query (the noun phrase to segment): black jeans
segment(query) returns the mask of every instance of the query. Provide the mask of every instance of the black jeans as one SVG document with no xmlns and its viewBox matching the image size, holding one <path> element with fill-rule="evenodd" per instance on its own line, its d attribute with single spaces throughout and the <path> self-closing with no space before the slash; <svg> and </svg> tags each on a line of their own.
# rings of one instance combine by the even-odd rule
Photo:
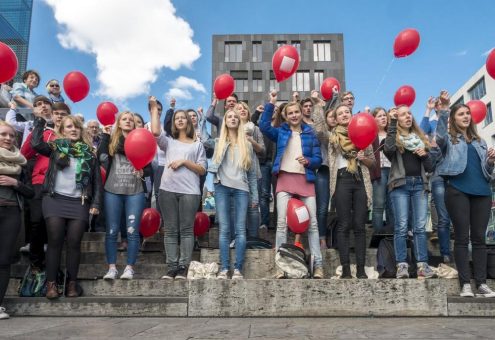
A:
<svg viewBox="0 0 495 340">
<path fill-rule="evenodd" d="M 366 243 L 365 224 L 367 216 L 367 197 L 361 173 L 357 177 L 343 169 L 339 169 L 337 176 L 337 181 L 335 193 L 336 212 L 338 217 L 337 230 L 337 244 L 339 252 L 340 261 L 342 266 L 350 265 L 349 248 L 349 235 L 351 227 L 354 227 L 356 262 L 357 266 L 364 266 L 366 254 Z"/>
<path fill-rule="evenodd" d="M 37 184 L 32 186 L 35 192 L 35 197 L 29 201 L 30 209 L 30 220 L 31 224 L 30 241 L 30 251 L 29 256 L 31 265 L 42 269 L 45 258 L 44 245 L 47 241 L 46 228 L 45 222 L 42 211 L 42 185 Z"/>
<path fill-rule="evenodd" d="M 472 246 L 472 257 L 474 277 L 477 286 L 486 282 L 487 270 L 486 230 L 489 219 L 492 202 L 491 196 L 476 196 L 466 194 L 448 185 L 445 194 L 445 201 L 447 209 L 453 224 L 455 236 L 454 251 L 455 262 L 458 271 L 460 284 L 470 283 L 471 277 L 471 272 L 469 264 L 469 256 L 468 245 L 470 239 Z"/>
<path fill-rule="evenodd" d="M 0 284 L 0 304 L 1 306 L 4 298 L 9 281 L 10 275 L 10 269 L 13 256 L 15 253 L 16 241 L 21 225 L 21 212 L 17 206 L 1 206 L 0 209 Z"/>
</svg>

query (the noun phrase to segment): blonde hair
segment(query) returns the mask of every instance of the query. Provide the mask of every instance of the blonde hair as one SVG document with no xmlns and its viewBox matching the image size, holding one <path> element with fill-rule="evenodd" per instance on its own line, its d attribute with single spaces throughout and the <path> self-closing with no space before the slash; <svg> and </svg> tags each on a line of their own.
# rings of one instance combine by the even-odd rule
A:
<svg viewBox="0 0 495 340">
<path fill-rule="evenodd" d="M 289 107 L 297 106 L 300 112 L 302 112 L 302 108 L 299 102 L 295 101 L 291 101 L 293 102 L 289 102 L 284 106 L 283 110 L 283 114 L 286 118 L 287 116 L 287 111 Z"/>
<path fill-rule="evenodd" d="M 81 141 L 86 144 L 93 150 L 93 146 L 91 141 L 90 140 L 82 122 L 78 117 L 70 115 L 63 117 L 58 133 L 57 134 L 63 138 L 66 138 L 63 135 L 64 126 L 66 121 L 69 120 L 74 124 L 76 128 L 79 128 L 81 132 L 80 137 L 80 141 Z"/>
<path fill-rule="evenodd" d="M 397 123 L 396 145 L 401 153 L 404 153 L 405 148 L 403 143 L 400 138 L 401 135 L 406 136 L 410 134 L 410 133 L 414 133 L 421 139 L 425 146 L 425 150 L 429 151 L 430 147 L 430 144 L 427 137 L 425 135 L 416 122 L 413 115 L 411 114 L 412 121 L 412 125 L 409 129 L 405 129 L 403 128 Z M 398 109 L 402 107 L 409 107 L 405 105 L 400 105 L 396 107 Z"/>
<path fill-rule="evenodd" d="M 237 139 L 234 143 L 238 146 L 239 154 L 238 164 L 234 165 L 246 171 L 251 167 L 252 162 L 251 155 L 251 151 L 246 136 L 244 129 L 244 125 L 240 118 L 239 112 L 235 110 L 229 109 L 225 114 L 223 118 L 219 137 L 215 149 L 213 157 L 213 161 L 218 164 L 222 161 L 222 157 L 224 154 L 228 142 L 231 142 L 232 146 L 234 141 L 230 141 L 228 131 L 226 124 L 227 117 L 229 113 L 233 112 L 238 120 L 239 120 L 239 124 L 237 130 Z M 233 155 L 233 147 L 230 150 L 232 157 Z"/>
<path fill-rule="evenodd" d="M 120 127 L 120 122 L 123 116 L 126 115 L 130 115 L 132 118 L 132 123 L 134 127 L 133 129 L 135 128 L 134 115 L 132 112 L 128 111 L 124 111 L 120 113 L 119 113 L 116 119 L 115 126 L 114 130 L 111 136 L 109 147 L 109 152 L 110 156 L 114 156 L 121 136 L 123 135 L 122 130 Z"/>
<path fill-rule="evenodd" d="M 16 131 L 12 125 L 7 122 L 0 119 L 0 126 L 4 126 L 8 127 L 12 129 L 14 133 L 14 135 L 16 135 Z"/>
<path fill-rule="evenodd" d="M 247 119 L 249 121 L 251 121 L 251 112 L 249 107 L 247 103 L 243 101 L 241 101 L 237 103 L 236 106 L 240 105 L 246 110 L 248 114 Z"/>
</svg>

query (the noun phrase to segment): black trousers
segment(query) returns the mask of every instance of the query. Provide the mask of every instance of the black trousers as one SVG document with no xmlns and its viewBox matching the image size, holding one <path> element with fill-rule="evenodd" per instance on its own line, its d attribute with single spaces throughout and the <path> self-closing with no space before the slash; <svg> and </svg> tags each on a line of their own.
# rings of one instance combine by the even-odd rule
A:
<svg viewBox="0 0 495 340">
<path fill-rule="evenodd" d="M 474 277 L 477 286 L 486 282 L 487 270 L 486 230 L 489 219 L 492 202 L 492 196 L 476 196 L 466 194 L 448 185 L 445 194 L 445 201 L 447 209 L 453 224 L 455 234 L 454 253 L 455 261 L 459 276 L 459 281 L 461 286 L 466 283 L 470 283 L 471 277 L 471 272 L 469 264 L 469 256 L 468 245 L 470 239 L 472 246 L 472 257 Z"/>
<path fill-rule="evenodd" d="M 367 204 L 367 197 L 361 173 L 357 176 L 350 173 L 343 169 L 339 169 L 337 176 L 337 181 L 335 193 L 335 200 L 336 212 L 338 217 L 337 228 L 337 239 L 340 261 L 342 266 L 350 265 L 349 246 L 349 239 L 350 229 L 354 227 L 356 262 L 357 266 L 364 266 L 366 255 L 366 240 L 365 225 L 368 211 Z"/>
<path fill-rule="evenodd" d="M 30 241 L 30 251 L 29 256 L 31 265 L 42 269 L 45 259 L 44 244 L 47 243 L 46 226 L 42 211 L 42 185 L 35 184 L 33 188 L 35 192 L 35 197 L 29 201 L 30 209 L 30 220 L 31 224 Z"/>
<path fill-rule="evenodd" d="M 0 209 L 0 280 L 0 304 L 1 306 L 5 295 L 9 281 L 11 265 L 15 250 L 17 237 L 21 227 L 21 212 L 17 206 L 1 206 Z"/>
</svg>

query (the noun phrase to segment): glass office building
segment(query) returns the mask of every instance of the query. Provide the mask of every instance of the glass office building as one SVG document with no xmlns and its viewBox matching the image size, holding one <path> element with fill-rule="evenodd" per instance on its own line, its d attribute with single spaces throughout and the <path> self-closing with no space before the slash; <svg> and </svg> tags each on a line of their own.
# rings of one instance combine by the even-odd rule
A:
<svg viewBox="0 0 495 340">
<path fill-rule="evenodd" d="M 19 68 L 16 76 L 15 81 L 21 81 L 22 74 L 26 71 L 28 55 L 28 51 L 30 34 L 33 0 L 0 0 L 0 41 L 10 46 L 16 54 L 19 62 Z"/>
</svg>

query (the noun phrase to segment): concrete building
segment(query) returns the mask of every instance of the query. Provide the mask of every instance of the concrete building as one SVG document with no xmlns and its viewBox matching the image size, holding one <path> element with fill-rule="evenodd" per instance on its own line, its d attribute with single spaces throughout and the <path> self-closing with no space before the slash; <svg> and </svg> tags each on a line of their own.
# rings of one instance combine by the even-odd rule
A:
<svg viewBox="0 0 495 340">
<path fill-rule="evenodd" d="M 31 23 L 33 0 L 0 0 L 0 41 L 10 46 L 16 54 L 19 62 L 19 66 L 18 71 L 14 80 L 18 82 L 22 81 L 21 76 L 26 70 L 27 65 Z"/>
<path fill-rule="evenodd" d="M 235 92 L 241 100 L 246 101 L 252 108 L 267 101 L 270 89 L 278 89 L 280 101 L 288 101 L 294 91 L 299 92 L 301 99 L 310 96 L 311 90 L 315 89 L 319 91 L 321 83 L 326 77 L 336 77 L 341 84 L 341 91 L 345 90 L 344 47 L 343 42 L 343 34 L 250 34 L 246 35 L 213 35 L 212 84 L 217 76 L 224 73 L 229 73 L 235 80 Z M 272 57 L 278 47 L 287 44 L 291 44 L 297 48 L 300 56 L 300 63 L 297 73 L 285 82 L 277 83 L 272 70 Z"/>
<path fill-rule="evenodd" d="M 493 105 L 495 105 L 495 81 L 487 72 L 484 63 L 483 66 L 459 89 L 452 95 L 451 100 L 452 106 L 459 103 L 466 103 L 472 100 L 481 100 L 487 105 L 487 114 L 485 120 L 477 125 L 478 131 L 481 137 L 487 142 L 488 146 L 495 146 L 495 126 L 493 114 Z"/>
</svg>

